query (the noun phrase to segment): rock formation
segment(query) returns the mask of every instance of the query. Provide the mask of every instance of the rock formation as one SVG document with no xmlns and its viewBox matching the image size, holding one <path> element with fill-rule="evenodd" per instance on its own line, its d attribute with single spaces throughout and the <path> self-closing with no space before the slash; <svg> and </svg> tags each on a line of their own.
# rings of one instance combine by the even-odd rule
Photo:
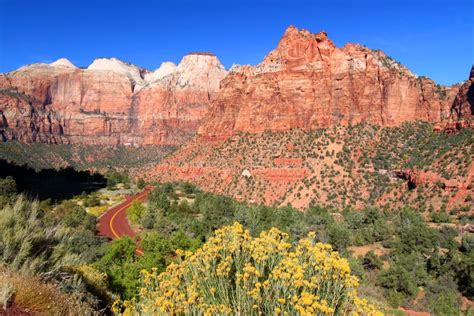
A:
<svg viewBox="0 0 474 316">
<path fill-rule="evenodd" d="M 469 79 L 462 84 L 452 106 L 452 114 L 454 120 L 471 120 L 474 116 L 474 64 L 471 69 Z"/>
<path fill-rule="evenodd" d="M 383 126 L 396 126 L 408 121 L 447 122 L 464 124 L 473 114 L 473 77 L 462 85 L 447 87 L 437 85 L 430 79 L 414 75 L 405 67 L 379 51 L 355 44 L 348 44 L 341 48 L 336 47 L 325 32 L 314 34 L 291 26 L 286 31 L 275 50 L 269 53 L 258 66 L 234 66 L 228 74 L 215 55 L 208 53 L 190 53 L 177 65 L 167 61 L 153 72 L 113 58 L 98 58 L 87 69 L 79 69 L 66 59 L 61 59 L 51 64 L 33 64 L 0 76 L 0 111 L 2 119 L 0 130 L 3 139 L 16 139 L 27 142 L 47 142 L 97 144 L 147 144 L 180 145 L 191 138 L 197 131 L 201 139 L 225 139 L 239 132 L 259 133 L 264 131 L 309 130 L 336 125 L 345 125 L 366 122 Z"/>
<path fill-rule="evenodd" d="M 380 51 L 376 51 L 357 44 L 348 44 L 341 48 L 337 48 L 324 31 L 314 34 L 291 26 L 286 31 L 275 50 L 266 56 L 262 63 L 256 66 L 234 66 L 230 73 L 222 83 L 219 95 L 209 108 L 209 112 L 198 132 L 202 137 L 209 139 L 222 139 L 239 132 L 259 133 L 266 130 L 279 131 L 297 128 L 308 130 L 340 124 L 355 124 L 363 121 L 384 126 L 395 126 L 407 121 L 421 120 L 431 122 L 437 122 L 448 117 L 458 86 L 444 87 L 437 85 L 428 78 L 415 76 L 409 70 Z"/>
<path fill-rule="evenodd" d="M 160 68 L 152 72 L 113 58 L 98 58 L 86 69 L 79 69 L 65 59 L 61 59 L 51 64 L 35 64 L 26 66 L 12 72 L 0 75 L 0 112 L 2 120 L 0 130 L 3 140 L 15 139 L 25 142 L 73 143 L 113 145 L 118 144 L 146 144 L 179 145 L 194 135 L 209 103 L 218 90 L 221 79 L 228 74 L 215 55 L 193 53 L 184 57 L 178 66 L 168 62 L 162 64 Z"/>
<path fill-rule="evenodd" d="M 349 200 L 351 206 L 362 207 L 368 203 L 399 203 L 391 189 L 396 191 L 400 180 L 389 178 L 390 170 L 367 168 L 369 153 L 362 155 L 372 141 L 373 151 L 379 152 L 387 147 L 387 140 L 377 139 L 386 133 L 375 126 L 392 127 L 406 137 L 400 147 L 408 146 L 411 133 L 418 128 L 431 126 L 417 121 L 434 123 L 467 118 L 469 81 L 464 84 L 445 87 L 436 84 L 428 78 L 416 76 L 405 67 L 379 51 L 355 44 L 348 44 L 338 49 L 323 31 L 317 34 L 289 27 L 275 50 L 269 53 L 258 66 L 233 66 L 226 78 L 222 79 L 219 93 L 211 103 L 195 138 L 169 156 L 159 165 L 146 170 L 140 170 L 140 175 L 165 181 L 184 180 L 194 182 L 204 189 L 232 196 L 245 201 L 282 205 L 289 203 L 298 208 L 305 208 L 313 201 L 319 203 L 333 203 L 337 208 Z M 463 197 L 471 192 L 464 187 L 467 180 L 462 176 L 442 180 L 448 189 L 441 194 L 456 194 L 456 199 L 449 200 L 448 206 L 466 203 Z M 429 173 L 406 174 L 406 180 L 435 186 L 436 179 Z M 339 132 L 325 142 L 304 139 L 332 133 L 335 129 Z M 386 182 L 387 192 L 374 185 L 381 177 Z M 352 145 L 352 130 L 360 131 L 355 141 Z M 441 202 L 433 197 L 431 202 L 438 208 Z M 335 191 L 341 189 L 341 198 L 338 202 Z M 374 195 L 381 193 L 375 202 Z M 354 125 L 350 129 L 343 125 Z M 406 121 L 414 124 L 403 125 Z"/>
</svg>

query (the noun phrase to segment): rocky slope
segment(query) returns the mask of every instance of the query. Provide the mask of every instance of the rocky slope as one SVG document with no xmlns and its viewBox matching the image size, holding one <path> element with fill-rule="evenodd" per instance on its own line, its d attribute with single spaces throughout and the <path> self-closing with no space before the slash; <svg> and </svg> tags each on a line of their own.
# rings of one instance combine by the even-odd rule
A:
<svg viewBox="0 0 474 316">
<path fill-rule="evenodd" d="M 196 131 L 209 103 L 218 90 L 220 81 L 226 76 L 227 72 L 216 57 L 208 53 L 191 53 L 183 58 L 178 66 L 168 62 L 152 73 L 114 58 L 109 59 L 105 58 L 96 59 L 87 69 L 79 69 L 65 59 L 61 59 L 51 64 L 34 64 L 23 67 L 13 72 L 0 75 L 0 135 L 5 140 L 17 139 L 23 142 L 71 143 L 80 144 L 100 144 L 104 145 L 127 144 L 141 145 L 145 144 L 178 145 L 190 138 Z"/>
<path fill-rule="evenodd" d="M 323 31 L 315 35 L 305 30 L 289 27 L 280 41 L 277 48 L 266 56 L 262 63 L 256 66 L 241 66 L 233 67 L 229 75 L 222 83 L 222 88 L 217 99 L 213 102 L 203 125 L 199 130 L 199 136 L 210 139 L 222 139 L 239 132 L 261 132 L 265 130 L 282 131 L 297 128 L 308 130 L 340 124 L 345 125 L 366 122 L 383 126 L 397 126 L 404 122 L 419 120 L 430 122 L 438 122 L 450 115 L 451 106 L 458 90 L 459 86 L 445 87 L 437 85 L 430 79 L 416 76 L 403 66 L 381 52 L 356 44 L 348 44 L 338 49 Z"/>
<path fill-rule="evenodd" d="M 289 131 L 236 134 L 223 141 L 203 141 L 197 138 L 176 151 L 157 166 L 138 171 L 135 175 L 163 181 L 183 180 L 195 183 L 206 190 L 231 196 L 239 200 L 281 206 L 290 204 L 303 210 L 312 204 L 331 206 L 340 209 L 347 207 L 383 206 L 390 209 L 408 205 L 424 210 L 459 209 L 474 210 L 474 129 L 465 129 L 453 135 L 434 133 L 431 123 L 404 123 L 397 127 L 383 127 L 363 123 L 346 127 L 341 125 L 309 132 L 297 129 Z"/>
<path fill-rule="evenodd" d="M 472 114 L 470 103 L 471 79 L 460 85 L 442 87 L 425 77 L 417 77 L 406 68 L 381 52 L 368 49 L 360 45 L 350 44 L 338 49 L 323 31 L 317 34 L 289 27 L 277 46 L 258 66 L 235 66 L 221 83 L 220 93 L 212 102 L 195 139 L 164 160 L 161 164 L 144 172 L 149 177 L 172 181 L 178 179 L 194 182 L 208 190 L 226 194 L 243 200 L 269 204 L 285 205 L 289 203 L 302 209 L 313 203 L 329 204 L 335 207 L 355 206 L 359 207 L 376 204 L 393 206 L 411 204 L 426 208 L 474 207 L 468 196 L 472 196 L 472 130 L 466 131 L 448 141 L 445 134 L 432 135 L 433 123 L 469 125 Z M 410 164 L 421 153 L 427 156 L 416 164 Z"/>
</svg>

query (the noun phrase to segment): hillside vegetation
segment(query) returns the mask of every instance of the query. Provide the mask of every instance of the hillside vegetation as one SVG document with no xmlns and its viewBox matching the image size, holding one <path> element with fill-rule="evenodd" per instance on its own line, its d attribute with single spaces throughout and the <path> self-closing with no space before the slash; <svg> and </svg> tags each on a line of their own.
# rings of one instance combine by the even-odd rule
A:
<svg viewBox="0 0 474 316">
<path fill-rule="evenodd" d="M 155 270 L 145 267 L 147 274 L 143 270 L 141 283 L 135 283 L 140 269 L 134 269 L 134 276 L 130 281 L 135 288 L 132 296 L 121 296 L 129 301 L 137 295 L 143 300 L 138 309 L 145 308 L 151 297 L 147 294 L 163 291 L 168 287 L 152 289 L 143 284 L 149 272 L 154 276 L 149 280 L 158 287 L 157 280 L 161 280 L 160 273 L 166 271 L 166 266 L 176 261 L 175 249 L 182 249 L 189 257 L 201 243 L 208 243 L 215 230 L 238 221 L 248 230 L 250 236 L 257 237 L 275 227 L 288 235 L 288 244 L 295 245 L 312 232 L 315 241 L 328 244 L 350 263 L 352 274 L 360 279 L 359 295 L 373 302 L 377 302 L 380 308 L 387 309 L 403 306 L 417 310 L 427 310 L 436 314 L 456 314 L 461 312 L 461 307 L 466 298 L 473 299 L 473 281 L 471 272 L 473 268 L 472 233 L 458 231 L 456 226 L 420 216 L 419 210 L 407 207 L 390 210 L 371 207 L 360 210 L 313 206 L 302 212 L 290 206 L 280 208 L 261 205 L 248 205 L 227 197 L 204 192 L 189 184 L 183 183 L 156 184 L 135 222 L 142 228 L 141 236 L 145 257 L 135 257 L 131 249 L 123 264 L 124 268 L 143 264 L 145 260 L 161 252 L 164 264 L 154 266 Z M 152 239 L 162 240 L 162 247 L 153 246 Z M 474 218 L 470 214 L 463 219 L 471 224 Z M 170 277 L 178 270 L 171 268 Z M 140 284 L 148 290 L 140 290 Z M 113 241 L 118 245 L 124 241 Z M 449 221 L 453 215 L 447 215 Z"/>
<path fill-rule="evenodd" d="M 76 170 L 87 170 L 104 172 L 111 168 L 126 170 L 130 168 L 135 168 L 149 166 L 159 163 L 164 156 L 175 150 L 174 146 L 161 146 L 153 145 L 137 147 L 131 146 L 110 146 L 63 144 L 51 144 L 37 143 L 25 144 L 18 142 L 11 141 L 0 143 L 0 158 L 19 165 L 27 164 L 31 168 L 38 170 L 43 169 L 55 169 L 72 167 Z"/>
<path fill-rule="evenodd" d="M 423 211 L 437 211 L 449 209 L 474 209 L 474 167 L 472 160 L 474 153 L 474 129 L 464 129 L 454 135 L 433 132 L 431 124 L 422 123 L 406 123 L 399 127 L 387 128 L 365 124 L 344 127 L 339 126 L 311 131 L 294 130 L 285 132 L 265 132 L 258 134 L 238 134 L 223 142 L 208 142 L 197 140 L 172 154 L 160 165 L 147 170 L 150 179 L 156 178 L 172 181 L 179 179 L 193 182 L 207 190 L 232 196 L 239 200 L 280 206 L 290 203 L 301 210 L 315 204 L 341 208 L 375 206 L 395 208 L 411 205 Z"/>
<path fill-rule="evenodd" d="M 344 208 L 312 203 L 303 212 L 289 204 L 279 207 L 253 203 L 243 203 L 229 197 L 203 191 L 191 183 L 152 183 L 155 187 L 145 202 L 137 202 L 127 211 L 134 227 L 139 233 L 136 240 L 126 237 L 109 242 L 96 235 L 97 216 L 120 196 L 124 190 L 137 190 L 146 184 L 141 178 L 135 183 L 125 174 L 111 170 L 106 176 L 108 188 L 53 204 L 49 201 L 31 201 L 16 194 L 16 185 L 11 177 L 0 181 L 0 251 L 2 285 L 0 292 L 4 298 L 1 304 L 13 310 L 42 312 L 47 305 L 62 311 L 73 308 L 84 314 L 122 312 L 144 314 L 179 310 L 185 313 L 199 313 L 217 308 L 223 313 L 239 310 L 267 312 L 271 310 L 304 313 L 337 311 L 343 313 L 369 307 L 369 314 L 401 307 L 428 311 L 436 315 L 454 315 L 469 312 L 469 305 L 474 296 L 473 284 L 474 258 L 473 234 L 454 224 L 472 224 L 474 219 L 470 208 L 428 213 L 416 205 L 383 207 L 369 206 Z M 336 279 L 351 286 L 337 287 L 320 267 L 326 264 L 335 266 Z M 72 304 L 53 307 L 66 294 Z M 21 290 L 32 281 L 38 284 L 28 292 Z M 139 257 L 135 250 L 137 240 L 145 254 Z M 207 282 L 198 281 L 206 274 L 195 272 L 206 267 Z M 203 286 L 194 293 L 192 285 L 197 282 Z M 315 287 L 310 278 L 317 279 L 323 287 Z M 253 277 L 236 283 L 246 273 Z M 197 300 L 195 305 L 186 305 L 189 300 Z M 300 281 L 298 271 L 306 271 Z M 291 278 L 276 279 L 289 273 Z M 19 291 L 30 296 L 14 295 Z M 46 298 L 37 293 L 50 293 Z M 313 269 L 306 268 L 317 261 Z"/>
</svg>

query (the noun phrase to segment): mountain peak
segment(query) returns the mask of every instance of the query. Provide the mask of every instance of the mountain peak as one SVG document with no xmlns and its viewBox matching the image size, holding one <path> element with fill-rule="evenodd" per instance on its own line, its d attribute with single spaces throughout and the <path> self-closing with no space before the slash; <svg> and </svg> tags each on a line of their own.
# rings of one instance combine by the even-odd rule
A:
<svg viewBox="0 0 474 316">
<path fill-rule="evenodd" d="M 212 53 L 208 52 L 191 52 L 183 57 L 177 67 L 177 71 L 183 71 L 193 69 L 211 69 L 216 68 L 221 69 L 225 69 L 220 61 L 217 56 Z"/>
<path fill-rule="evenodd" d="M 61 58 L 52 63 L 49 64 L 52 66 L 59 66 L 63 67 L 78 68 L 73 64 L 66 58 Z"/>
<path fill-rule="evenodd" d="M 292 25 L 290 25 L 286 30 L 279 42 L 277 48 L 267 55 L 263 62 L 263 66 L 269 66 L 273 67 L 287 63 L 297 59 L 300 62 L 306 62 L 320 60 L 324 58 L 333 50 L 336 48 L 333 42 L 328 37 L 326 32 L 324 31 L 315 34 L 303 29 L 299 29 Z"/>
<path fill-rule="evenodd" d="M 120 72 L 128 72 L 132 69 L 136 70 L 137 71 L 141 69 L 141 68 L 137 66 L 114 57 L 107 58 L 105 57 L 99 57 L 101 58 L 96 58 L 88 67 L 88 69 L 103 70 L 110 70 Z"/>
<path fill-rule="evenodd" d="M 332 41 L 328 38 L 327 33 L 323 30 L 318 33 L 312 33 L 309 31 L 305 29 L 299 29 L 293 25 L 290 25 L 285 31 L 280 41 L 281 42 L 285 40 L 317 40 L 318 42 L 329 41 L 333 45 Z"/>
<path fill-rule="evenodd" d="M 146 74 L 145 75 L 145 80 L 148 82 L 153 82 L 157 80 L 161 79 L 176 71 L 177 66 L 173 62 L 167 61 L 161 63 L 160 67 L 153 71 Z"/>
</svg>

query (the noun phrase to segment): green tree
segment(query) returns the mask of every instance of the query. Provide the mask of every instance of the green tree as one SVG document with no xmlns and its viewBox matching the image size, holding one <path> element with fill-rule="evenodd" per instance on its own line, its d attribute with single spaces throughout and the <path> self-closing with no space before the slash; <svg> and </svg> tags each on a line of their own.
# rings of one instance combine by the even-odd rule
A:
<svg viewBox="0 0 474 316">
<path fill-rule="evenodd" d="M 123 298 L 131 298 L 136 294 L 139 281 L 138 282 L 140 267 L 138 263 L 137 265 L 135 252 L 136 246 L 134 241 L 128 237 L 125 237 L 115 240 L 105 246 L 103 257 L 94 264 L 101 271 L 106 272 L 109 278 L 109 286 L 112 291 L 116 293 L 120 293 Z"/>
<path fill-rule="evenodd" d="M 144 178 L 140 178 L 138 179 L 136 184 L 138 189 L 142 190 L 145 186 L 146 184 L 144 180 L 142 179 Z"/>
<path fill-rule="evenodd" d="M 365 269 L 371 270 L 380 269 L 382 266 L 382 260 L 371 250 L 365 255 L 362 261 L 362 264 Z"/>
<path fill-rule="evenodd" d="M 139 222 L 146 210 L 145 206 L 141 203 L 142 202 L 137 201 L 132 202 L 132 203 L 127 210 L 127 214 L 128 218 L 131 222 L 136 224 Z"/>
<path fill-rule="evenodd" d="M 17 193 L 17 188 L 15 180 L 10 176 L 5 177 L 7 178 L 0 178 L 0 207 L 12 201 Z"/>
<path fill-rule="evenodd" d="M 182 188 L 184 193 L 187 194 L 192 194 L 198 191 L 197 187 L 193 184 L 188 182 L 186 182 L 182 184 Z"/>
<path fill-rule="evenodd" d="M 122 183 L 127 186 L 130 182 L 130 180 L 128 174 L 119 172 L 117 171 L 108 171 L 105 176 L 105 177 L 107 181 L 107 187 L 113 189 L 111 188 L 115 188 L 117 184 Z"/>
<path fill-rule="evenodd" d="M 6 178 L 0 178 L 0 195 L 10 197 L 16 194 L 17 193 L 17 189 L 16 182 L 11 176 L 7 176 Z"/>
<path fill-rule="evenodd" d="M 439 248 L 439 240 L 436 231 L 428 227 L 419 214 L 410 209 L 403 209 L 395 220 L 395 227 L 397 227 L 396 236 L 396 240 L 394 246 L 396 253 L 407 253 L 418 252 L 428 257 Z"/>
<path fill-rule="evenodd" d="M 394 291 L 402 294 L 406 297 L 413 297 L 418 291 L 418 287 L 426 283 L 429 276 L 425 268 L 425 262 L 422 255 L 415 253 L 405 254 L 393 258 L 390 263 L 390 268 L 383 270 L 379 276 L 379 283 L 384 287 L 390 291 Z"/>
<path fill-rule="evenodd" d="M 350 246 L 351 242 L 351 236 L 350 232 L 347 228 L 340 224 L 334 224 L 329 226 L 327 231 L 329 239 L 329 243 L 338 251 L 342 253 L 344 253 L 347 251 L 347 247 Z"/>
</svg>

